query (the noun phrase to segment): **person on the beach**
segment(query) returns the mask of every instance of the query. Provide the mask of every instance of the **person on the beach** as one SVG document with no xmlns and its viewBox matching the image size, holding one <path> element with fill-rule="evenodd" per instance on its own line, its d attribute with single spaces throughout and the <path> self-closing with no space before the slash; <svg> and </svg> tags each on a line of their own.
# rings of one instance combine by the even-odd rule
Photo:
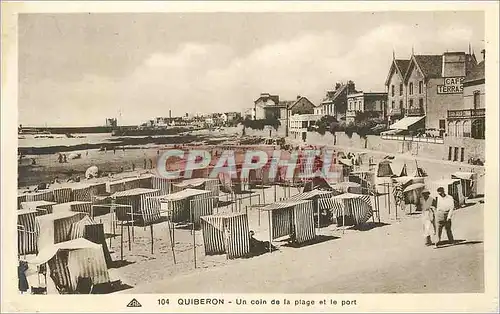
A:
<svg viewBox="0 0 500 314">
<path fill-rule="evenodd" d="M 58 158 L 58 162 L 61 163 L 63 162 L 63 158 L 61 153 L 59 153 Z"/>
<path fill-rule="evenodd" d="M 146 169 L 147 167 L 147 159 L 144 159 L 144 167 L 142 168 Z"/>
<path fill-rule="evenodd" d="M 432 237 L 434 237 L 436 233 L 435 222 L 435 214 L 434 210 L 433 201 L 430 195 L 430 191 L 425 188 L 422 192 L 422 196 L 419 201 L 420 208 L 422 212 L 423 225 L 425 240 L 425 245 L 428 246 L 432 245 Z"/>
<path fill-rule="evenodd" d="M 439 195 L 436 198 L 433 204 L 436 209 L 437 235 L 437 240 L 435 244 L 436 249 L 440 243 L 442 231 L 445 227 L 449 242 L 453 243 L 454 239 L 451 227 L 453 214 L 456 207 L 455 201 L 452 196 L 445 193 L 445 189 L 442 187 L 438 187 L 437 191 Z"/>
<path fill-rule="evenodd" d="M 67 163 L 67 158 L 66 154 L 63 154 L 63 163 Z"/>
</svg>

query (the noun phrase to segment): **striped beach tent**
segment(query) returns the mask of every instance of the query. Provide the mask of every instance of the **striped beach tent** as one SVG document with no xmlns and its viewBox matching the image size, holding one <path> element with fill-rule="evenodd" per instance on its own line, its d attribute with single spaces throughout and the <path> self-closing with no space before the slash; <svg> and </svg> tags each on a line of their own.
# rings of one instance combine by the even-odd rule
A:
<svg viewBox="0 0 500 314">
<path fill-rule="evenodd" d="M 425 184 L 421 183 L 417 183 L 407 186 L 403 191 L 405 204 L 411 204 L 418 205 L 419 203 L 420 198 L 422 194 L 423 189 L 425 188 Z"/>
<path fill-rule="evenodd" d="M 92 202 L 82 201 L 72 201 L 66 203 L 56 204 L 52 206 L 52 211 L 55 213 L 71 211 L 76 212 L 80 212 L 85 213 L 91 215 L 92 213 Z"/>
<path fill-rule="evenodd" d="M 314 215 L 313 201 L 309 200 L 302 200 L 298 201 L 290 201 L 273 203 L 263 207 L 259 208 L 259 210 L 268 212 L 269 218 L 270 241 L 287 236 L 290 236 L 293 242 L 302 243 L 311 240 L 315 238 Z"/>
<path fill-rule="evenodd" d="M 73 222 L 71 229 L 70 240 L 72 240 L 80 238 L 84 238 L 94 243 L 102 245 L 103 251 L 105 257 L 106 263 L 109 267 L 112 261 L 105 239 L 104 229 L 102 223 L 97 223 L 95 220 L 88 216 L 86 216 L 79 221 L 74 223 Z"/>
<path fill-rule="evenodd" d="M 133 208 L 133 218 L 126 212 L 124 208 L 117 207 L 116 209 L 117 219 L 123 221 L 138 220 L 145 225 L 149 225 L 157 222 L 160 218 L 160 204 L 157 197 L 160 196 L 159 190 L 155 189 L 137 188 L 133 189 L 117 192 L 110 196 L 115 200 L 116 204 L 129 205 Z"/>
<path fill-rule="evenodd" d="M 117 192 L 119 192 L 127 190 L 140 188 L 141 180 L 137 177 L 130 177 L 126 178 L 122 178 L 120 179 L 107 182 L 107 192 L 113 194 Z"/>
<path fill-rule="evenodd" d="M 249 233 L 248 218 L 246 213 L 219 213 L 214 215 L 202 216 L 201 219 L 201 225 L 203 236 L 204 246 L 206 255 L 221 254 L 226 253 L 227 258 L 232 259 L 247 256 L 250 252 L 250 238 Z"/>
<path fill-rule="evenodd" d="M 358 225 L 363 224 L 369 220 L 372 217 L 373 213 L 370 196 L 366 195 L 349 193 L 338 195 L 331 198 L 323 198 L 319 200 L 323 207 L 328 208 L 332 211 L 333 216 L 337 218 L 337 225 L 341 223 L 347 225 L 347 224 Z"/>
<path fill-rule="evenodd" d="M 22 202 L 26 202 L 26 194 L 18 194 L 17 199 L 17 208 L 20 209 L 22 208 L 21 205 Z"/>
<path fill-rule="evenodd" d="M 36 232 L 36 217 L 38 213 L 36 210 L 28 209 L 23 210 L 17 210 L 17 219 L 18 247 L 18 254 L 23 255 L 36 253 L 37 249 L 36 239 L 37 241 Z"/>
<path fill-rule="evenodd" d="M 195 213 L 198 218 L 195 217 L 195 224 L 199 224 L 199 217 L 203 215 L 208 215 L 212 214 L 214 205 L 214 199 L 210 198 L 211 192 L 206 190 L 200 190 L 188 188 L 183 190 L 160 197 L 159 200 L 161 204 L 162 211 L 167 212 L 170 220 L 175 223 L 187 221 L 191 220 L 189 216 L 190 212 Z"/>
<path fill-rule="evenodd" d="M 27 202 L 34 201 L 43 201 L 41 200 L 48 201 L 54 201 L 54 197 L 53 192 L 52 190 L 46 190 L 44 191 L 28 193 L 26 195 L 26 200 Z"/>
<path fill-rule="evenodd" d="M 102 246 L 82 238 L 71 240 L 51 245 L 40 252 L 36 258 L 31 263 L 37 265 L 47 263 L 50 271 L 50 276 L 53 280 L 60 293 L 66 293 L 70 294 L 75 293 L 79 278 L 90 278 L 93 285 L 110 283 L 110 279 L 103 251 Z"/>
<path fill-rule="evenodd" d="M 57 203 L 66 203 L 72 201 L 72 189 L 68 187 L 63 187 L 59 188 L 53 189 L 54 201 Z"/>
<path fill-rule="evenodd" d="M 24 210 L 34 210 L 38 211 L 38 215 L 47 214 L 53 213 L 52 212 L 52 206 L 58 204 L 54 202 L 44 201 L 34 201 L 32 202 L 22 202 L 20 207 Z"/>
<path fill-rule="evenodd" d="M 170 193 L 172 180 L 156 176 L 152 176 L 151 179 L 151 188 L 159 190 L 161 195 L 165 195 L 169 193 Z"/>
<path fill-rule="evenodd" d="M 462 193 L 465 197 L 469 197 L 473 198 L 477 196 L 477 190 L 478 182 L 477 173 L 471 172 L 456 172 L 452 174 L 451 173 L 451 178 L 454 179 L 461 179 Z"/>
<path fill-rule="evenodd" d="M 72 190 L 73 198 L 74 201 L 85 201 L 89 202 L 93 201 L 94 197 L 106 194 L 106 185 L 105 181 L 100 183 L 83 183 L 71 186 Z"/>
<path fill-rule="evenodd" d="M 44 248 L 53 244 L 63 242 L 69 240 L 71 231 L 72 224 L 81 220 L 86 214 L 78 212 L 65 211 L 63 212 L 55 213 L 39 216 L 36 217 L 37 246 L 39 253 Z"/>
</svg>

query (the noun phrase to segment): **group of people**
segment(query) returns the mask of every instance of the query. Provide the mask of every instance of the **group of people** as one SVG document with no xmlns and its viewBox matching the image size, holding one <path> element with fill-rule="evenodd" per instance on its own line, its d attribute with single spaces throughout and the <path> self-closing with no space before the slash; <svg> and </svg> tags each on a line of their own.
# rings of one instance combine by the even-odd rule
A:
<svg viewBox="0 0 500 314">
<path fill-rule="evenodd" d="M 449 243 L 454 243 L 454 239 L 452 229 L 452 220 L 455 209 L 457 206 L 455 199 L 450 195 L 446 193 L 444 187 L 439 187 L 437 190 L 438 196 L 434 198 L 430 197 L 431 192 L 425 188 L 422 192 L 422 197 L 420 200 L 420 204 L 422 212 L 423 225 L 425 241 L 425 245 L 430 246 L 434 244 L 436 248 L 441 244 L 441 238 L 443 227 L 446 231 Z M 436 238 L 433 244 L 432 238 Z"/>
</svg>

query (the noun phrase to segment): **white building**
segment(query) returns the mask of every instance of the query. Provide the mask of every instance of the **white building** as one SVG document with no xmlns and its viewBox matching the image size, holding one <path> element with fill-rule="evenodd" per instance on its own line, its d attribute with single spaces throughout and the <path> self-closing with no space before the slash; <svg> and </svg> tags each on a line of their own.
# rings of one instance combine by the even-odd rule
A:
<svg viewBox="0 0 500 314">
<path fill-rule="evenodd" d="M 304 142 L 306 139 L 308 129 L 316 124 L 316 121 L 320 120 L 322 116 L 321 114 L 296 114 L 290 116 L 288 124 L 290 137 L 293 139 L 302 139 Z"/>
</svg>

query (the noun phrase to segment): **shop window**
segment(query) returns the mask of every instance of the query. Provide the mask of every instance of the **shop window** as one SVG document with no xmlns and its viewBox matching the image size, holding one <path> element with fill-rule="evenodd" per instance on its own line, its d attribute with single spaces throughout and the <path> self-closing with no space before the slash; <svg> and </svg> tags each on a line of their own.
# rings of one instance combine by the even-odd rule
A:
<svg viewBox="0 0 500 314">
<path fill-rule="evenodd" d="M 450 121 L 448 124 L 448 136 L 455 136 L 455 131 L 454 122 Z"/>
</svg>

